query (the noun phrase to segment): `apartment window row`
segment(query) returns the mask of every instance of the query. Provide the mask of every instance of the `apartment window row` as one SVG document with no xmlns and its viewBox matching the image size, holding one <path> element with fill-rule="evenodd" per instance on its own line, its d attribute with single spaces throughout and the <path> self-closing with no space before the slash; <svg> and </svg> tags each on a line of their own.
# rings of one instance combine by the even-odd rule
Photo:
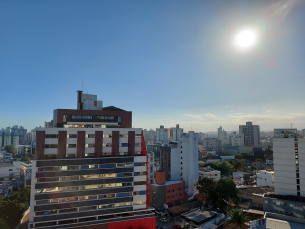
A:
<svg viewBox="0 0 305 229">
<path fill-rule="evenodd" d="M 45 211 L 41 211 L 35 212 L 36 216 L 47 215 L 60 214 L 65 213 L 86 211 L 102 209 L 103 208 L 113 208 L 120 207 L 137 205 L 146 204 L 146 202 L 145 200 L 143 201 L 124 202 L 112 204 L 96 205 L 89 206 L 79 207 L 79 210 L 76 208 L 62 209 Z"/>
<path fill-rule="evenodd" d="M 114 168 L 125 167 L 142 166 L 146 166 L 146 163 L 144 162 L 141 163 L 137 162 L 135 163 L 130 162 L 126 163 L 120 163 L 102 164 L 98 164 L 80 165 L 60 166 L 48 167 L 38 167 L 38 171 L 55 171 L 70 170 L 89 169 L 108 168 Z"/>
<path fill-rule="evenodd" d="M 46 133 L 45 138 L 58 138 L 58 134 L 47 134 Z M 77 134 L 67 134 L 67 138 L 77 138 Z M 84 137 L 89 138 L 95 138 L 95 134 L 86 134 L 86 136 Z M 103 138 L 112 138 L 112 135 L 110 134 L 103 134 Z M 120 134 L 119 137 L 122 138 L 128 138 L 128 134 Z M 136 137 L 141 137 L 141 135 L 140 133 L 139 136 Z"/>
<path fill-rule="evenodd" d="M 138 191 L 136 192 L 130 192 L 116 193 L 104 194 L 98 195 L 94 195 L 78 196 L 74 197 L 58 198 L 48 199 L 36 201 L 36 205 L 43 205 L 55 203 L 69 202 L 86 200 L 99 199 L 110 198 L 121 197 L 125 197 L 139 195 L 146 195 L 146 191 Z"/>
<path fill-rule="evenodd" d="M 114 120 L 115 118 L 116 117 L 117 117 L 119 124 L 121 121 L 121 116 L 93 116 L 77 115 L 72 115 L 71 118 L 76 120 L 76 119 L 80 120 L 78 119 L 88 120 L 93 119 L 108 120 Z"/>
<path fill-rule="evenodd" d="M 111 173 L 107 174 L 95 174 L 91 175 L 69 176 L 51 177 L 43 178 L 37 178 L 37 183 L 49 182 L 58 181 L 65 181 L 78 180 L 97 179 L 107 178 L 120 177 L 131 177 L 132 175 L 132 173 Z"/>
<path fill-rule="evenodd" d="M 97 220 L 109 219 L 119 217 L 125 217 L 138 215 L 142 215 L 152 213 L 151 211 L 141 211 L 143 212 L 125 213 L 119 214 L 101 215 L 97 217 L 89 217 L 74 219 L 66 220 L 54 221 L 45 223 L 40 223 L 30 224 L 30 228 L 37 227 L 52 226 L 70 224 L 80 222 L 94 221 Z M 78 211 L 77 208 L 69 209 L 61 209 L 59 213 L 73 212 Z"/>
<path fill-rule="evenodd" d="M 109 188 L 114 187 L 131 186 L 142 185 L 146 185 L 146 181 L 139 181 L 137 182 L 131 182 L 113 183 L 106 184 L 90 185 L 77 186 L 61 187 L 50 188 L 40 189 L 36 189 L 36 193 L 45 193 L 63 191 L 74 191 L 92 189 Z"/>
</svg>

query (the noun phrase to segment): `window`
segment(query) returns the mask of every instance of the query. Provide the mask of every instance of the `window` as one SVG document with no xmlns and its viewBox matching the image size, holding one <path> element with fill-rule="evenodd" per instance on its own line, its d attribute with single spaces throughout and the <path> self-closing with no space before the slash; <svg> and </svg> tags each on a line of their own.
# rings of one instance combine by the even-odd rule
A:
<svg viewBox="0 0 305 229">
<path fill-rule="evenodd" d="M 56 134 L 46 134 L 46 137 L 44 138 L 58 138 L 58 135 Z"/>
<path fill-rule="evenodd" d="M 79 180 L 79 176 L 62 176 L 64 177 L 60 177 L 60 181 L 71 180 Z"/>
<path fill-rule="evenodd" d="M 78 201 L 78 197 L 70 197 L 68 198 L 59 198 L 59 202 L 67 202 L 74 201 Z"/>
<path fill-rule="evenodd" d="M 95 144 L 85 144 L 85 147 L 90 148 L 94 148 L 95 146 Z"/>
<path fill-rule="evenodd" d="M 95 138 L 95 134 L 89 134 L 88 133 L 87 138 Z"/>
<path fill-rule="evenodd" d="M 77 134 L 68 134 L 67 137 L 70 138 L 77 138 Z"/>
<path fill-rule="evenodd" d="M 121 123 L 121 116 L 118 116 L 118 123 Z"/>
<path fill-rule="evenodd" d="M 72 115 L 72 119 L 77 119 L 77 116 L 76 115 Z"/>
<path fill-rule="evenodd" d="M 58 148 L 58 145 L 56 144 L 45 144 L 45 148 Z"/>
<path fill-rule="evenodd" d="M 276 205 L 279 206 L 280 206 L 280 202 L 278 201 L 276 201 Z"/>
<path fill-rule="evenodd" d="M 76 144 L 67 144 L 67 148 L 76 148 Z"/>
<path fill-rule="evenodd" d="M 134 185 L 146 185 L 146 181 L 136 181 L 138 182 L 134 182 Z"/>
<path fill-rule="evenodd" d="M 86 185 L 84 186 L 80 186 L 80 190 L 89 189 L 97 189 L 98 188 L 97 185 Z"/>
<path fill-rule="evenodd" d="M 79 168 L 79 166 L 63 166 L 62 165 L 61 170 L 78 170 Z"/>
<path fill-rule="evenodd" d="M 78 187 L 74 186 L 70 186 L 72 187 L 60 187 L 60 191 L 67 191 L 74 190 L 78 190 Z"/>
<path fill-rule="evenodd" d="M 9 169 L 9 171 L 13 171 L 13 169 Z"/>
<path fill-rule="evenodd" d="M 98 179 L 99 177 L 99 175 L 81 175 L 80 178 L 81 180 L 88 179 Z"/>
</svg>

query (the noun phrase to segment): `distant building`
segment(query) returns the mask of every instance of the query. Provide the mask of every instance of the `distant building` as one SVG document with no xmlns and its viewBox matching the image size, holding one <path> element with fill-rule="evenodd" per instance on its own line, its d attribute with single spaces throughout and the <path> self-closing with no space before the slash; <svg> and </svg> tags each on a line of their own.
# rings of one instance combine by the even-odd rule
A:
<svg viewBox="0 0 305 229">
<path fill-rule="evenodd" d="M 177 204 L 181 204 L 182 202 L 187 200 L 187 195 L 185 191 L 185 182 L 180 180 L 176 181 L 166 181 L 165 178 L 165 171 L 157 171 L 156 174 L 156 183 L 154 184 L 150 184 L 149 186 L 148 199 L 148 205 L 153 207 L 156 209 L 160 208 L 164 208 L 164 204 L 171 206 L 175 206 Z"/>
<path fill-rule="evenodd" d="M 163 127 L 165 126 L 161 125 L 160 128 L 156 128 L 156 142 L 159 143 L 167 143 L 169 138 L 167 129 Z"/>
<path fill-rule="evenodd" d="M 199 168 L 199 177 L 211 178 L 212 179 L 216 181 L 218 181 L 220 179 L 221 173 L 219 170 L 215 170 L 209 167 L 205 167 L 203 168 Z"/>
<path fill-rule="evenodd" d="M 239 125 L 239 135 L 244 134 L 244 145 L 247 146 L 256 146 L 256 147 L 260 146 L 260 129 L 259 125 L 253 125 L 252 122 L 248 121 L 250 122 L 246 122 L 246 125 Z"/>
<path fill-rule="evenodd" d="M 10 180 L 16 176 L 19 177 L 20 175 L 20 163 L 14 162 L 16 163 L 6 162 L 0 162 L 0 183 L 4 183 L 2 182 L 5 181 Z"/>
<path fill-rule="evenodd" d="M 216 155 L 217 156 L 208 156 L 204 157 L 204 160 L 202 160 L 206 163 L 214 162 L 218 162 L 222 160 L 222 158 L 221 157 Z"/>
<path fill-rule="evenodd" d="M 257 185 L 258 187 L 263 186 L 267 186 L 274 187 L 274 172 L 272 171 L 260 170 L 256 175 Z"/>
<path fill-rule="evenodd" d="M 221 157 L 222 160 L 235 160 L 235 155 L 233 155 L 226 153 L 218 153 L 217 155 Z"/>
<path fill-rule="evenodd" d="M 194 195 L 196 189 L 194 186 L 198 179 L 198 135 L 191 131 L 188 133 L 184 133 L 181 138 L 181 141 L 172 141 L 167 144 L 163 144 L 160 148 L 160 170 L 165 171 L 166 181 L 172 180 L 184 180 L 185 182 L 186 193 L 190 196 Z"/>
</svg>

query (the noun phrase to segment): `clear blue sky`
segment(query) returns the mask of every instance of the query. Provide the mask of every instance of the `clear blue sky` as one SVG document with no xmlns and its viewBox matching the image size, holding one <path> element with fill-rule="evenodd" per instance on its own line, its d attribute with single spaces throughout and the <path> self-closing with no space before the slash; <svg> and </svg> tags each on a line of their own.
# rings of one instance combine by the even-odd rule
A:
<svg viewBox="0 0 305 229">
<path fill-rule="evenodd" d="M 133 112 L 133 127 L 155 128 L 162 124 L 169 128 L 177 123 L 186 130 L 204 131 L 214 131 L 220 124 L 227 130 L 237 130 L 239 125 L 249 120 L 261 126 L 261 130 L 271 130 L 275 128 L 290 126 L 292 122 L 296 128 L 305 128 L 305 89 L 305 60 L 304 56 L 305 44 L 305 1 L 300 0 L 278 1 L 259 0 L 253 1 L 239 0 L 145 1 L 93 1 L 30 0 L 26 1 L 0 1 L 0 75 L 1 97 L 0 128 L 17 124 L 30 129 L 44 124 L 44 120 L 51 120 L 54 108 L 76 108 L 76 91 L 81 89 L 83 80 L 85 93 L 97 94 L 99 99 L 103 100 L 105 106 L 113 105 Z M 263 22 L 264 28 L 257 46 L 248 52 L 239 51 L 232 43 L 233 35 L 241 28 L 253 25 L 258 22 Z"/>
</svg>

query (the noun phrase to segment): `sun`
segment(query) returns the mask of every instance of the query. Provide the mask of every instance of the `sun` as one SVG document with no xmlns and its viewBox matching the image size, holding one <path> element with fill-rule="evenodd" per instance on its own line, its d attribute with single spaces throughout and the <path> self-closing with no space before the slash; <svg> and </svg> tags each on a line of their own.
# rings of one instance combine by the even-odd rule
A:
<svg viewBox="0 0 305 229">
<path fill-rule="evenodd" d="M 235 45 L 241 49 L 248 49 L 252 47 L 256 44 L 257 40 L 257 34 L 254 30 L 248 29 L 247 29 L 239 32 L 236 36 L 234 40 Z"/>
</svg>

